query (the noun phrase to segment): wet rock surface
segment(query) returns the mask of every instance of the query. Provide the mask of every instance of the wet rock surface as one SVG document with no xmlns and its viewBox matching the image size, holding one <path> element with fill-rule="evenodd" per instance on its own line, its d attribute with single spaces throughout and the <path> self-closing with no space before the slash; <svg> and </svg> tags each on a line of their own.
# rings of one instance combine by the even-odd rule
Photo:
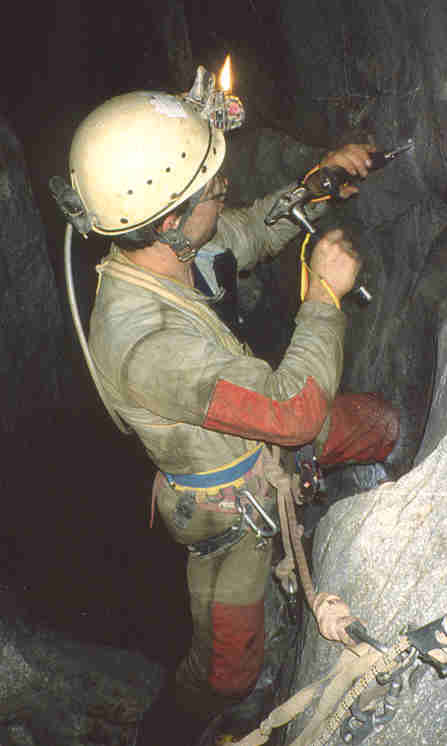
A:
<svg viewBox="0 0 447 746">
<path fill-rule="evenodd" d="M 133 746 L 143 713 L 154 703 L 162 686 L 164 675 L 162 667 L 145 659 L 140 653 L 78 642 L 41 625 L 33 623 L 26 608 L 18 606 L 16 597 L 3 589 L 0 593 L 1 614 L 0 629 L 0 731 L 3 746 L 73 746 L 91 743 L 100 743 L 109 746 Z"/>
<path fill-rule="evenodd" d="M 313 556 L 314 576 L 317 590 L 335 593 L 348 603 L 352 613 L 363 621 L 371 635 L 387 644 L 393 643 L 408 624 L 419 627 L 445 615 L 447 607 L 447 596 L 445 588 L 445 549 L 447 538 L 447 527 L 444 514 L 444 484 L 447 467 L 447 443 L 444 437 L 432 454 L 394 485 L 382 487 L 341 501 L 333 506 L 320 523 L 315 535 Z M 444 742 L 446 719 L 445 702 L 446 684 L 431 667 L 421 664 L 422 669 L 413 681 L 414 688 L 406 687 L 400 699 L 400 708 L 395 718 L 384 728 L 375 730 L 363 743 L 377 746 L 403 744 L 437 746 Z M 298 689 L 316 680 L 326 673 L 340 654 L 341 646 L 324 640 L 319 634 L 313 620 L 309 618 L 306 629 L 304 653 L 296 683 Z M 292 743 L 305 725 L 305 718 L 300 718 L 290 726 L 286 743 Z M 329 742 L 335 745 L 339 741 L 335 738 Z"/>
<path fill-rule="evenodd" d="M 0 116 L 0 317 L 0 364 L 1 396 L 0 432 L 14 432 L 31 410 L 42 415 L 58 405 L 63 395 L 64 382 L 70 375 L 69 365 L 64 360 L 64 331 L 61 308 L 53 270 L 48 255 L 44 225 L 36 205 L 22 147 L 6 120 Z"/>
<path fill-rule="evenodd" d="M 445 392 L 445 179 L 445 47 L 446 19 L 444 3 L 433 0 L 423 25 L 419 14 L 422 9 L 404 0 L 375 3 L 373 15 L 368 2 L 352 3 L 339 0 L 324 10 L 314 4 L 307 18 L 315 33 L 296 43 L 300 15 L 290 0 L 281 0 L 282 30 L 288 41 L 291 62 L 302 77 L 304 95 L 327 111 L 333 136 L 354 121 L 373 134 L 379 149 L 386 149 L 413 137 L 414 149 L 360 184 L 360 194 L 343 210 L 364 259 L 362 279 L 373 294 L 373 302 L 363 310 L 345 301 L 349 317 L 343 385 L 344 390 L 378 390 L 394 403 L 401 413 L 401 438 L 386 468 L 398 480 L 391 486 L 377 487 L 377 480 L 387 475 L 378 464 L 334 471 L 326 480 L 333 503 L 326 515 L 314 515 L 314 525 L 321 519 L 314 536 L 313 569 L 317 590 L 338 593 L 349 605 L 353 614 L 362 618 L 371 634 L 384 642 L 393 642 L 406 624 L 421 626 L 447 613 L 445 586 L 446 529 L 443 510 L 446 463 Z M 446 741 L 445 683 L 431 667 L 423 665 L 413 680 L 413 688 L 403 688 L 400 711 L 388 725 L 358 743 L 380 745 L 421 744 L 436 746 Z M 340 645 L 328 643 L 317 633 L 313 619 L 308 619 L 304 633 L 304 652 L 290 691 L 295 691 L 325 673 L 342 651 Z M 293 744 L 308 720 L 304 716 L 290 726 L 280 743 Z"/>
</svg>

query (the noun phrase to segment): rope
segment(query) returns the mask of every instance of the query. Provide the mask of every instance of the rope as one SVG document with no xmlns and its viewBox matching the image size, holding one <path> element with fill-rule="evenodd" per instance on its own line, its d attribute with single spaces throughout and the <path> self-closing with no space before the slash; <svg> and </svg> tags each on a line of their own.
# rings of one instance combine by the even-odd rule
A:
<svg viewBox="0 0 447 746">
<path fill-rule="evenodd" d="M 292 588 L 295 593 L 297 586 L 294 572 L 295 564 L 292 548 L 288 531 L 286 530 L 287 524 L 287 514 L 284 495 L 278 492 L 277 500 L 279 513 L 282 539 L 285 555 L 283 559 L 275 566 L 275 575 L 280 581 L 287 594 Z"/>
<path fill-rule="evenodd" d="M 315 274 L 306 260 L 306 248 L 312 234 L 308 232 L 302 242 L 300 252 L 301 274 L 300 297 L 302 302 L 304 301 L 309 285 L 309 274 Z M 328 282 L 321 275 L 317 274 L 320 283 L 328 293 L 337 309 L 340 310 L 341 308 L 340 300 Z"/>
<path fill-rule="evenodd" d="M 269 483 L 274 486 L 277 492 L 277 501 L 280 520 L 281 535 L 285 556 L 275 567 L 275 575 L 280 581 L 285 592 L 296 592 L 297 586 L 295 571 L 295 563 L 291 539 L 289 530 L 287 501 L 291 496 L 291 480 L 289 476 L 280 465 L 280 450 L 278 446 L 273 446 L 271 458 L 267 449 L 264 461 L 265 475 Z"/>
<path fill-rule="evenodd" d="M 309 284 L 309 274 L 312 274 L 312 270 L 306 260 L 306 248 L 312 234 L 308 232 L 303 239 L 300 250 L 301 275 L 300 290 L 300 298 L 302 302 L 305 298 Z M 331 298 L 339 311 L 341 307 L 340 301 L 330 285 L 322 276 L 317 275 L 320 282 Z M 304 185 L 309 177 L 320 170 L 320 165 L 318 164 L 307 172 L 303 178 L 301 183 Z M 325 195 L 320 197 L 316 197 L 309 201 L 313 204 L 322 201 L 327 201 L 333 197 L 330 195 Z"/>
<path fill-rule="evenodd" d="M 298 525 L 292 496 L 290 490 L 286 498 L 286 503 L 288 523 L 288 528 L 294 551 L 296 562 L 298 568 L 300 579 L 305 596 L 310 608 L 312 609 L 315 601 L 316 595 L 308 565 L 302 541 L 302 537 L 304 533 L 304 529 L 302 525 Z"/>
<path fill-rule="evenodd" d="M 275 446 L 269 459 L 267 450 L 264 463 L 266 479 L 276 488 L 285 558 L 275 567 L 275 573 L 284 586 L 285 581 L 291 579 L 293 552 L 306 599 L 316 619 L 320 633 L 326 639 L 343 643 L 346 647 L 335 666 L 324 678 L 303 689 L 270 713 L 269 717 L 256 729 L 235 744 L 235 746 L 262 746 L 269 740 L 272 730 L 288 723 L 309 706 L 320 689 L 326 687 L 314 714 L 308 724 L 291 746 L 324 746 L 339 727 L 355 701 L 379 673 L 388 673 L 395 667 L 398 656 L 411 645 L 407 637 L 402 637 L 384 655 L 367 644 L 356 645 L 345 630 L 356 618 L 351 615 L 348 605 L 338 596 L 325 592 L 316 593 L 302 542 L 303 526 L 297 523 L 291 478 L 280 465 L 280 448 Z M 339 697 L 345 692 L 341 703 Z"/>
<path fill-rule="evenodd" d="M 304 732 L 290 746 L 324 746 L 331 737 L 340 726 L 342 722 L 346 717 L 352 705 L 361 694 L 376 677 L 379 674 L 390 673 L 395 666 L 397 657 L 411 646 L 407 637 L 403 636 L 398 642 L 394 644 L 386 654 L 382 654 L 379 660 L 370 667 L 354 684 L 348 691 L 339 705 L 336 711 L 328 720 L 322 732 L 315 740 L 310 743 L 302 740 Z"/>
<path fill-rule="evenodd" d="M 266 454 L 265 465 L 265 474 L 268 481 L 276 488 L 282 538 L 285 556 L 278 564 L 275 569 L 275 574 L 287 593 L 290 589 L 290 584 L 296 591 L 296 580 L 294 571 L 295 563 L 297 568 L 306 600 L 315 617 L 321 635 L 327 639 L 333 641 L 341 642 L 350 648 L 355 644 L 346 632 L 346 627 L 357 619 L 350 614 L 349 608 L 341 598 L 333 594 L 325 593 L 316 593 L 309 568 L 302 541 L 304 531 L 303 526 L 298 524 L 296 517 L 291 477 L 284 470 L 280 464 L 280 448 L 274 445 L 271 460 Z"/>
<path fill-rule="evenodd" d="M 324 746 L 339 727 L 348 714 L 351 706 L 379 673 L 390 673 L 395 667 L 398 656 L 412 645 L 405 635 L 384 654 L 363 643 L 359 645 L 353 650 L 345 650 L 329 673 L 323 678 L 302 689 L 285 702 L 273 710 L 260 726 L 233 746 L 262 746 L 267 743 L 273 730 L 288 723 L 307 708 L 325 685 L 327 687 L 314 714 L 308 724 L 291 746 Z M 346 691 L 346 686 L 350 687 L 334 711 L 334 706 L 339 700 L 341 692 Z"/>
</svg>

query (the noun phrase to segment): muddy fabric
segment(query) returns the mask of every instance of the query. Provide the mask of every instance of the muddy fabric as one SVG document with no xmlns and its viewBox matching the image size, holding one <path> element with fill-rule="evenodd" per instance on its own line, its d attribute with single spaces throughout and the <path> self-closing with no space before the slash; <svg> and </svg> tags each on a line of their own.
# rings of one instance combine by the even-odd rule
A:
<svg viewBox="0 0 447 746">
<path fill-rule="evenodd" d="M 212 555 L 200 559 L 190 556 L 188 563 L 188 580 L 194 629 L 190 652 L 179 668 L 177 678 L 179 705 L 193 711 L 199 703 L 201 714 L 214 715 L 248 694 L 254 685 L 261 671 L 264 658 L 264 597 L 271 564 L 271 548 L 256 549 L 256 537 L 250 532 L 239 544 L 220 555 Z"/>
<path fill-rule="evenodd" d="M 344 314 L 331 305 L 311 302 L 303 303 L 296 319 L 296 328 L 283 360 L 275 371 L 262 359 L 250 357 L 221 321 L 213 330 L 196 314 L 213 313 L 207 298 L 195 290 L 137 267 L 137 272 L 154 280 L 161 286 L 160 293 L 132 286 L 126 281 L 103 275 L 91 320 L 90 346 L 101 380 L 112 405 L 138 434 L 152 459 L 163 471 L 174 473 L 196 473 L 223 466 L 242 456 L 259 440 L 293 445 L 313 440 L 324 441 L 329 424 L 327 420 L 330 404 L 338 388 L 343 362 Z M 275 234 L 264 230 L 264 217 L 272 202 L 270 197 L 256 202 L 251 210 L 232 211 L 233 230 L 228 219 L 223 234 L 226 245 L 234 251 L 240 267 L 273 251 L 275 240 L 277 252 L 291 236 L 290 222 Z M 162 291 L 167 291 L 175 300 L 167 300 Z M 201 306 L 195 314 L 191 304 Z M 252 233 L 259 239 L 254 244 Z"/>
<path fill-rule="evenodd" d="M 330 409 L 337 392 L 343 364 L 344 314 L 333 305 L 304 301 L 296 318 L 296 327 L 282 362 L 274 371 L 266 361 L 253 357 L 216 316 L 207 297 L 195 290 L 134 265 L 114 247 L 102 266 L 100 286 L 91 322 L 90 346 L 104 387 L 113 406 L 140 437 L 155 465 L 174 475 L 212 471 L 232 463 L 264 441 L 293 446 L 314 440 L 321 451 L 330 428 Z M 194 629 L 192 647 L 178 674 L 178 698 L 184 708 L 212 715 L 245 696 L 255 684 L 264 659 L 264 593 L 270 570 L 271 549 L 257 550 L 254 533 L 248 533 L 233 547 L 201 559 L 191 555 L 188 565 L 188 580 Z M 161 515 L 175 540 L 186 545 L 221 534 L 240 520 L 232 488 L 198 495 L 175 490 L 160 473 L 153 488 Z M 250 208 L 223 211 L 216 240 L 234 252 L 239 270 L 279 251 L 297 229 L 286 221 L 279 221 L 275 229 L 265 230 L 264 217 L 275 197 L 270 196 Z M 276 499 L 262 472 L 263 457 L 246 477 L 246 487 L 271 513 Z M 345 423 L 361 427 L 355 420 L 337 420 L 337 443 L 347 436 Z M 379 454 L 383 433 L 379 428 L 374 437 Z"/>
<path fill-rule="evenodd" d="M 210 716 L 218 713 L 248 693 L 255 683 L 262 668 L 264 657 L 264 594 L 270 571 L 272 550 L 270 544 L 261 549 L 256 549 L 257 539 L 251 530 L 234 546 L 201 558 L 190 555 L 188 561 L 187 576 L 193 625 L 193 638 L 190 651 L 177 672 L 177 705 L 183 709 Z M 235 491 L 227 487 L 205 501 L 198 502 L 192 516 L 184 527 L 176 519 L 177 508 L 181 495 L 170 487 L 165 478 L 159 473 L 154 484 L 154 490 L 161 515 L 176 542 L 188 544 L 220 534 L 230 527 L 239 523 L 239 514 L 235 504 Z M 244 487 L 249 488 L 269 515 L 275 512 L 275 493 L 263 477 L 265 454 L 262 454 L 256 465 L 246 476 Z"/>
</svg>

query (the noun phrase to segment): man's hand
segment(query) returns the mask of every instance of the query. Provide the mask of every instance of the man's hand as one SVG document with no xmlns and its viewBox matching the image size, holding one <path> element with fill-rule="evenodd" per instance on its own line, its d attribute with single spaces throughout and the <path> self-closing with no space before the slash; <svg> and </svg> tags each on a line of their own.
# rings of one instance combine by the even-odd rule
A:
<svg viewBox="0 0 447 746">
<path fill-rule="evenodd" d="M 361 261 L 359 255 L 352 247 L 352 243 L 344 235 L 342 230 L 336 229 L 329 232 L 319 240 L 314 249 L 310 263 L 309 287 L 305 299 L 306 301 L 310 300 L 328 303 L 334 303 L 330 293 L 324 288 L 323 280 L 329 285 L 335 295 L 339 300 L 352 289 L 361 266 Z"/>
<path fill-rule="evenodd" d="M 368 175 L 368 170 L 372 164 L 368 155 L 376 150 L 375 146 L 371 144 L 349 144 L 338 150 L 334 151 L 329 151 L 320 162 L 320 166 L 330 168 L 341 167 L 353 176 L 358 176 L 364 178 Z M 340 196 L 345 199 L 358 192 L 358 188 L 351 184 L 348 184 L 340 189 Z"/>
</svg>

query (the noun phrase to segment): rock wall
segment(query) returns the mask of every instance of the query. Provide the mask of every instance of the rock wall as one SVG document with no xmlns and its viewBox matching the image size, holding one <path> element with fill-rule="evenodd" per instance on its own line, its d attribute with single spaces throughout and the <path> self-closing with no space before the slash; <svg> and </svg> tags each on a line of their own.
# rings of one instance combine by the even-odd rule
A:
<svg viewBox="0 0 447 746">
<path fill-rule="evenodd" d="M 64 330 L 54 275 L 47 253 L 45 231 L 32 192 L 21 146 L 7 122 L 0 118 L 0 296 L 1 300 L 0 349 L 0 434 L 13 433 L 32 415 L 36 420 L 61 402 L 63 381 L 69 373 L 63 358 Z"/>
<path fill-rule="evenodd" d="M 387 644 L 394 642 L 406 625 L 421 626 L 447 614 L 446 563 L 447 541 L 447 521 L 445 515 L 445 486 L 447 475 L 447 454 L 445 384 L 447 361 L 445 340 L 447 327 L 445 323 L 440 332 L 438 372 L 432 410 L 416 466 L 395 483 L 344 499 L 332 506 L 317 528 L 314 539 L 313 560 L 314 581 L 318 591 L 329 591 L 342 597 L 349 605 L 352 613 L 363 621 L 371 635 Z M 404 687 L 399 711 L 390 724 L 372 734 L 363 742 L 366 746 L 419 746 L 439 746 L 444 743 L 447 729 L 447 711 L 445 707 L 447 684 L 431 666 L 420 663 L 418 674 L 412 675 L 413 687 Z M 308 617 L 305 635 L 304 653 L 294 688 L 298 689 L 319 678 L 329 670 L 342 650 L 340 645 L 327 642 L 319 635 L 313 618 Z M 305 725 L 306 718 L 300 718 L 290 726 L 286 742 L 290 744 Z M 338 743 L 336 737 L 328 743 Z"/>
<path fill-rule="evenodd" d="M 27 609 L 19 608 L 13 595 L 0 590 L 2 614 L 0 625 L 0 735 L 2 746 L 80 746 L 87 743 L 107 744 L 107 746 L 133 746 L 143 713 L 152 705 L 162 687 L 164 674 L 160 665 L 148 662 L 141 654 L 109 647 L 83 644 L 67 637 L 63 637 L 48 628 L 36 625 L 27 618 Z"/>
</svg>

